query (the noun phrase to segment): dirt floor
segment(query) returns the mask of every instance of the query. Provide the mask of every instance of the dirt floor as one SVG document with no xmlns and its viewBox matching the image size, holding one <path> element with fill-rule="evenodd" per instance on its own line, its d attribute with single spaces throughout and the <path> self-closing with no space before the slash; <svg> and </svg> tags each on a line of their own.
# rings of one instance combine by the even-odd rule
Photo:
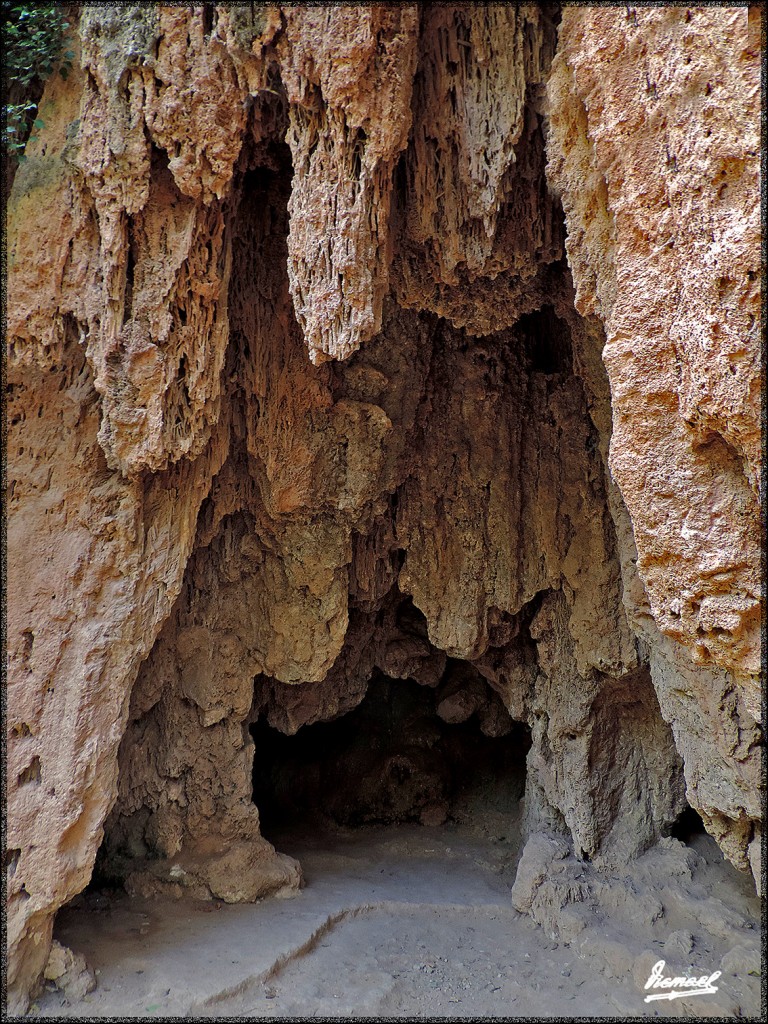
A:
<svg viewBox="0 0 768 1024">
<path fill-rule="evenodd" d="M 594 920 L 594 942 L 569 945 L 551 938 L 526 915 L 514 911 L 510 898 L 518 847 L 517 836 L 494 835 L 502 829 L 446 825 L 434 828 L 414 825 L 284 837 L 278 847 L 301 859 L 307 886 L 293 900 L 267 900 L 255 905 L 146 901 L 95 893 L 86 894 L 58 915 L 56 938 L 83 955 L 97 972 L 97 989 L 79 1001 L 49 987 L 30 1012 L 41 1017 L 397 1017 L 511 1017 L 658 1016 L 758 1018 L 760 1007 L 759 905 L 748 879 L 724 863 L 712 839 L 699 835 L 683 853 L 694 866 L 682 900 L 648 932 L 631 942 L 631 920 L 612 930 L 612 914 Z M 645 1004 L 643 986 L 653 957 L 669 961 L 669 973 L 679 973 L 683 965 L 703 975 L 722 970 L 717 994 Z M 637 892 L 637 883 L 615 878 L 616 884 Z"/>
</svg>

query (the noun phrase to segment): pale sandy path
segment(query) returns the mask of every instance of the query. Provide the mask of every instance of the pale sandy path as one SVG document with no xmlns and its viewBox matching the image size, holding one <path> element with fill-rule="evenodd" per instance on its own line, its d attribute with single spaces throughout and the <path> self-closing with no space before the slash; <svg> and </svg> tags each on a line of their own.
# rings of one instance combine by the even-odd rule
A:
<svg viewBox="0 0 768 1024">
<path fill-rule="evenodd" d="M 464 829 L 406 826 L 384 830 L 364 830 L 351 837 L 323 837 L 286 840 L 280 848 L 300 857 L 308 884 L 298 898 L 238 906 L 134 900 L 91 899 L 89 909 L 74 909 L 59 916 L 58 938 L 86 956 L 98 973 L 99 988 L 81 1002 L 70 1005 L 60 992 L 48 992 L 37 1001 L 39 1016 L 85 1017 L 200 1016 L 294 1017 L 299 1016 L 534 1017 L 711 1015 L 751 1018 L 759 1011 L 759 979 L 727 979 L 718 996 L 648 1007 L 633 973 L 632 954 L 628 950 L 625 976 L 607 978 L 598 959 L 590 963 L 563 944 L 553 942 L 525 916 L 513 911 L 508 893 L 514 876 L 514 847 Z M 718 885 L 732 902 L 745 901 L 732 869 L 714 864 Z"/>
</svg>

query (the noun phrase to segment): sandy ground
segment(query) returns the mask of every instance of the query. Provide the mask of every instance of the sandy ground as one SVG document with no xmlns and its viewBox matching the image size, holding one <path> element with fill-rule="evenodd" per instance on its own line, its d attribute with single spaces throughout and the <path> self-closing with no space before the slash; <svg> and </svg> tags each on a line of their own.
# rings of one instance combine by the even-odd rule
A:
<svg viewBox="0 0 768 1024">
<path fill-rule="evenodd" d="M 703 935 L 701 916 L 690 924 L 696 940 L 687 958 L 693 968 L 708 974 L 720 968 L 723 956 L 733 969 L 722 976 L 717 995 L 646 1004 L 635 950 L 615 951 L 609 967 L 600 954 L 581 956 L 565 943 L 553 941 L 526 916 L 512 909 L 509 892 L 514 876 L 517 842 L 448 824 L 437 828 L 404 826 L 328 836 L 287 836 L 278 847 L 302 860 L 307 885 L 296 898 L 235 906 L 214 903 L 145 901 L 91 894 L 60 913 L 55 934 L 60 941 L 84 955 L 97 972 L 98 988 L 79 1002 L 49 988 L 34 1004 L 31 1014 L 46 1017 L 378 1017 L 493 1017 L 674 1016 L 758 1019 L 760 1006 L 758 903 L 746 879 L 724 862 L 711 839 L 698 837 L 697 872 L 703 892 L 713 891 L 731 924 L 725 940 Z M 681 921 L 659 922 L 652 948 L 672 962 L 672 943 L 679 943 Z"/>
</svg>

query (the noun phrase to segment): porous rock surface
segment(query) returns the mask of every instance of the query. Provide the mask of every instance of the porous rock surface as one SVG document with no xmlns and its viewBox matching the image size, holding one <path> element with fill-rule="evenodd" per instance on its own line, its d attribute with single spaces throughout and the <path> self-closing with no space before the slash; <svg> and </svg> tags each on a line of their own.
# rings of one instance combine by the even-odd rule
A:
<svg viewBox="0 0 768 1024">
<path fill-rule="evenodd" d="M 128 888 L 246 900 L 299 887 L 301 868 L 262 838 L 250 788 L 254 748 L 248 727 L 260 715 L 286 733 L 359 705 L 374 671 L 438 687 L 445 721 L 477 712 L 488 735 L 501 728 L 499 707 L 531 728 L 525 802 L 526 831 L 600 867 L 627 862 L 655 845 L 689 801 L 734 865 L 757 871 L 761 822 L 759 693 L 760 559 L 758 105 L 759 32 L 747 8 L 595 8 L 520 6 L 195 7 L 85 6 L 76 35 L 80 65 L 67 81 L 51 78 L 39 108 L 47 128 L 29 146 L 10 195 L 8 237 L 8 820 L 9 1006 L 21 1011 L 49 961 L 54 913 L 88 883 L 100 844 L 107 863 L 126 865 Z"/>
</svg>

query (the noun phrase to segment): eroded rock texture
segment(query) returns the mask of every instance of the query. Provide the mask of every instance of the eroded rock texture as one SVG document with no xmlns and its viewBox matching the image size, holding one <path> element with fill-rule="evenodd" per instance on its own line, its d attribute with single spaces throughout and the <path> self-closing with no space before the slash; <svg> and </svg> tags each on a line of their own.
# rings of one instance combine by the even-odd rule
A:
<svg viewBox="0 0 768 1024">
<path fill-rule="evenodd" d="M 742 868 L 759 856 L 761 784 L 755 752 L 762 742 L 760 640 L 764 610 L 762 586 L 760 403 L 764 384 L 760 343 L 758 73 L 760 26 L 757 9 L 627 9 L 624 19 L 607 10 L 565 9 L 548 89 L 551 103 L 550 179 L 562 195 L 579 312 L 599 315 L 607 330 L 603 359 L 608 373 L 612 414 L 610 467 L 631 520 L 621 527 L 626 593 L 631 593 L 635 630 L 649 645 L 651 670 L 664 717 L 671 722 L 685 764 L 689 796 L 731 860 Z M 617 525 L 627 514 L 613 502 Z"/>
<path fill-rule="evenodd" d="M 511 719 L 529 726 L 525 829 L 600 867 L 624 863 L 656 844 L 689 801 L 736 866 L 757 869 L 760 827 L 758 688 L 759 575 L 757 41 L 746 9 L 566 9 L 520 6 L 215 7 L 86 6 L 79 25 L 80 69 L 48 85 L 40 110 L 47 126 L 17 174 L 9 205 L 9 526 L 8 885 L 11 1006 L 23 1009 L 48 960 L 54 912 L 87 884 L 106 828 L 101 862 L 135 890 L 247 900 L 298 888 L 301 868 L 263 839 L 251 795 L 252 725 L 259 716 L 287 734 L 358 707 L 376 673 L 436 688 L 437 715 L 451 723 L 476 715 L 486 736 L 503 735 Z"/>
<path fill-rule="evenodd" d="M 657 624 L 665 634 L 686 644 L 697 664 L 722 666 L 735 674 L 751 714 L 759 713 L 760 625 L 760 403 L 761 397 L 759 247 L 759 18 L 747 9 L 670 9 L 629 9 L 623 19 L 610 10 L 564 10 L 559 52 L 549 83 L 551 115 L 550 179 L 562 193 L 569 233 L 568 249 L 577 289 L 577 307 L 582 314 L 598 313 L 607 331 L 603 355 L 609 377 L 613 415 L 611 470 L 630 514 L 638 553 L 638 566 Z"/>
</svg>

